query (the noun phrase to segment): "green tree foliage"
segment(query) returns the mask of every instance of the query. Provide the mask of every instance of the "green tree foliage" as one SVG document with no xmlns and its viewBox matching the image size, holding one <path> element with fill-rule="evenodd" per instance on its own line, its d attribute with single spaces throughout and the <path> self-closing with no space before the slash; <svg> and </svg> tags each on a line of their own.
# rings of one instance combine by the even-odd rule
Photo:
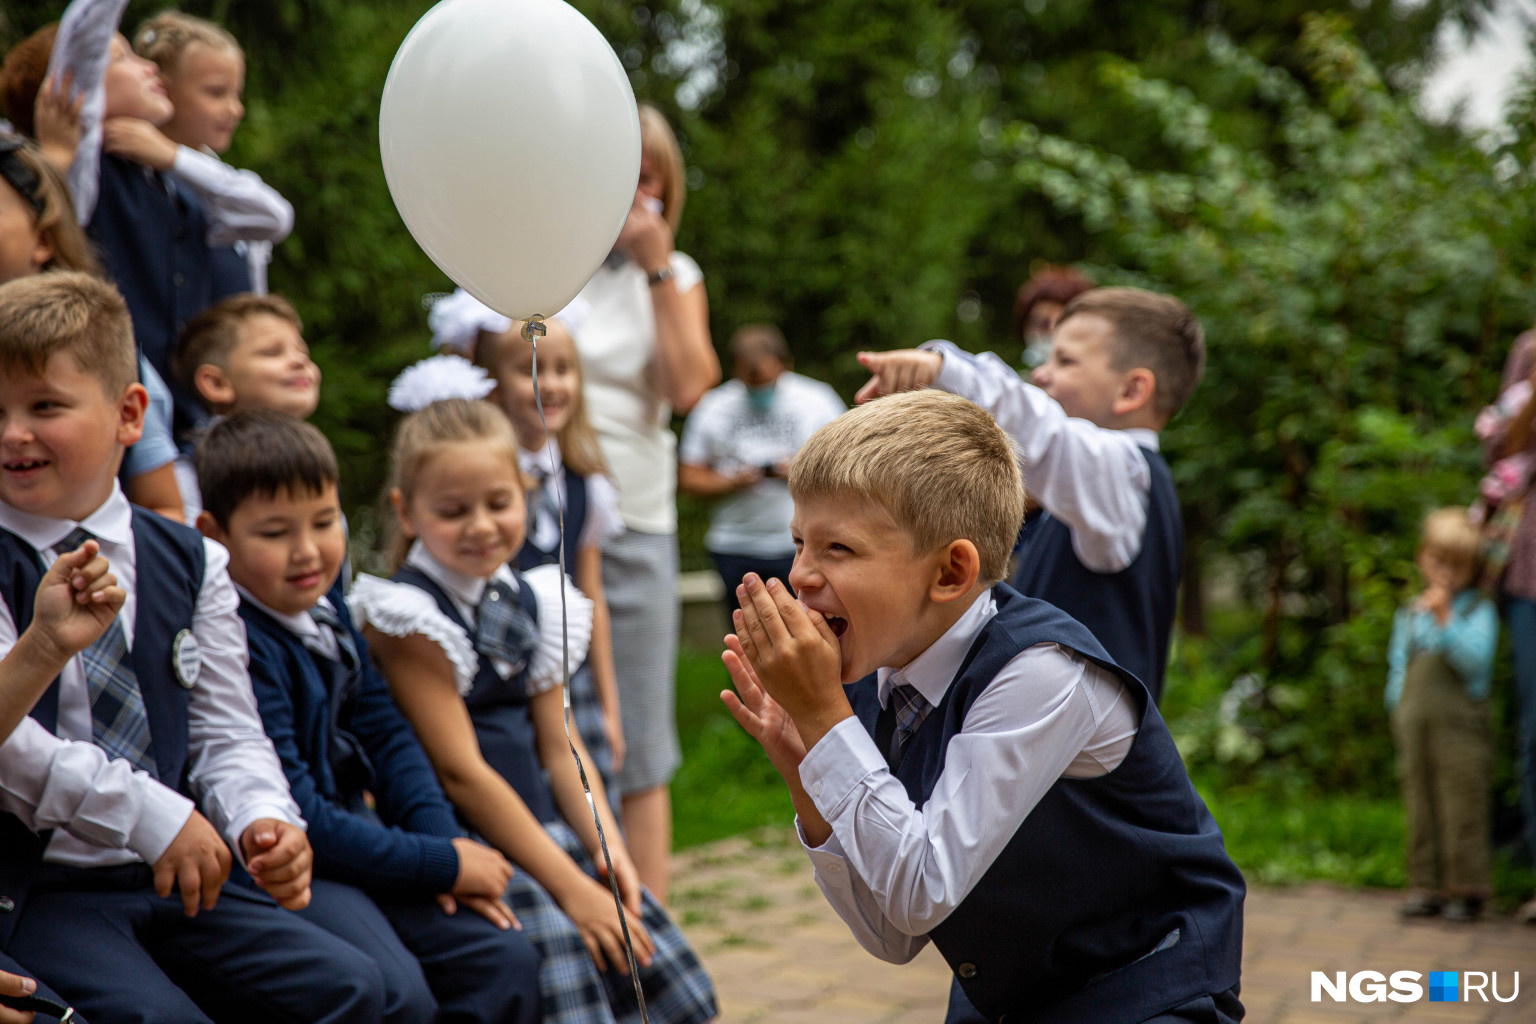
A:
<svg viewBox="0 0 1536 1024">
<path fill-rule="evenodd" d="M 1191 708 L 1186 739 L 1212 760 L 1296 768 L 1327 782 L 1386 781 L 1379 695 L 1388 617 L 1409 578 L 1412 537 L 1425 507 L 1465 500 L 1477 471 L 1470 413 L 1489 396 L 1508 337 L 1530 320 L 1532 100 L 1512 144 L 1492 153 L 1418 121 L 1408 101 L 1437 25 L 1474 19 L 1490 0 L 1335 0 L 977 0 L 940 4 L 909 0 L 576 0 L 616 48 L 638 93 L 672 116 L 688 156 L 690 197 L 678 243 L 704 266 L 717 341 L 748 320 L 778 321 L 803 368 L 851 392 L 860 380 L 853 353 L 941 336 L 1008 355 L 1011 294 L 1036 259 L 1082 263 L 1105 281 L 1141 283 L 1183 296 L 1205 321 L 1212 344 L 1208 380 L 1167 434 L 1192 540 L 1189 572 L 1248 609 L 1219 659 L 1194 641 L 1180 646 L 1169 700 Z M 392 418 L 381 397 L 392 373 L 427 350 L 422 295 L 451 287 L 410 240 L 387 195 L 376 146 L 378 102 L 389 60 L 428 0 L 188 0 L 185 9 L 227 23 L 248 49 L 248 116 L 230 155 L 294 200 L 299 225 L 277 252 L 271 281 L 297 303 L 326 378 L 319 422 L 339 448 L 355 528 L 366 535 Z M 63 11 L 63 0 L 11 0 L 0 39 L 6 45 Z M 129 7 L 128 28 L 161 7 L 141 0 Z M 685 503 L 685 542 L 699 531 L 700 510 Z"/>
<path fill-rule="evenodd" d="M 1418 522 L 1428 507 L 1468 502 L 1480 469 L 1471 411 L 1493 394 L 1508 338 L 1530 323 L 1533 196 L 1528 176 L 1494 154 L 1439 136 L 1384 87 L 1372 63 L 1333 20 L 1314 19 L 1303 34 L 1308 73 L 1300 80 L 1251 56 L 1220 35 L 1206 37 L 1205 58 L 1230 77 L 1231 101 L 1270 110 L 1275 128 L 1271 148 L 1236 147 L 1215 130 L 1213 112 L 1188 92 L 1113 59 L 1100 64 L 1100 84 L 1129 101 L 1161 133 L 1165 170 L 1147 171 L 1112 153 L 1015 123 L 999 132 L 1015 178 L 1079 220 L 1118 268 L 1102 276 L 1169 289 L 1199 311 L 1211 342 L 1207 377 L 1191 406 L 1165 433 L 1196 552 L 1219 564 L 1259 613 L 1255 638 L 1225 668 L 1256 673 L 1245 704 L 1228 706 L 1227 726 L 1241 711 L 1250 730 L 1224 731 L 1214 718 L 1205 737 L 1220 758 L 1255 760 L 1340 785 L 1387 780 L 1380 694 L 1389 617 L 1406 592 Z"/>
</svg>

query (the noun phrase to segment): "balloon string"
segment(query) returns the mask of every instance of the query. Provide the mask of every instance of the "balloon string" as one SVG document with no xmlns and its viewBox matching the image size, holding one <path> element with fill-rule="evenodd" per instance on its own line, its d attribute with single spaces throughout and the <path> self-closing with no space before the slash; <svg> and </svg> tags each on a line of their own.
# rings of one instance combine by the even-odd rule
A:
<svg viewBox="0 0 1536 1024">
<path fill-rule="evenodd" d="M 639 1008 L 641 1024 L 650 1024 L 628 923 L 602 823 L 581 756 L 572 738 L 571 727 L 572 717 L 568 617 L 565 587 L 566 572 L 563 474 L 553 452 L 549 451 L 550 475 L 547 481 L 555 498 L 558 527 L 558 562 L 561 574 L 560 591 L 562 634 L 562 663 L 564 724 L 567 740 L 597 832 L 610 888 L 619 918 L 628 966 Z M 546 439 L 550 436 L 539 387 L 537 338 L 545 333 L 541 317 L 534 316 L 524 323 L 521 335 L 533 346 L 532 375 L 536 407 Z"/>
</svg>

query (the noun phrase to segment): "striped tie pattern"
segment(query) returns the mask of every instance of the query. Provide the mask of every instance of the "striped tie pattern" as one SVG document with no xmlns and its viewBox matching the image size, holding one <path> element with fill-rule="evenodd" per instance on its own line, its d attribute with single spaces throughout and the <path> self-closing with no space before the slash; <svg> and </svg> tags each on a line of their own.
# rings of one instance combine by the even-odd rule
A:
<svg viewBox="0 0 1536 1024">
<path fill-rule="evenodd" d="M 153 777 L 159 778 L 152 751 L 152 740 L 147 713 L 120 619 L 115 619 L 106 631 L 80 655 L 92 711 L 93 741 L 112 758 L 121 758 Z M 78 527 L 54 548 L 61 552 L 73 551 L 86 541 L 96 538 L 88 531 Z"/>
<path fill-rule="evenodd" d="M 537 626 L 518 604 L 513 588 L 503 581 L 494 579 L 488 582 L 477 611 L 477 625 L 474 644 L 478 653 L 498 659 L 511 665 L 514 672 L 521 671 L 537 641 Z"/>
<path fill-rule="evenodd" d="M 326 604 L 321 603 L 312 607 L 308 613 L 312 620 L 325 631 L 329 631 L 335 642 L 339 661 L 354 672 L 359 667 L 359 652 L 351 634 L 344 627 L 337 613 Z"/>
<path fill-rule="evenodd" d="M 888 761 L 892 766 L 899 764 L 906 745 L 933 708 L 913 686 L 906 684 L 898 684 L 892 688 L 888 700 L 895 705 L 895 725 L 888 754 Z"/>
</svg>

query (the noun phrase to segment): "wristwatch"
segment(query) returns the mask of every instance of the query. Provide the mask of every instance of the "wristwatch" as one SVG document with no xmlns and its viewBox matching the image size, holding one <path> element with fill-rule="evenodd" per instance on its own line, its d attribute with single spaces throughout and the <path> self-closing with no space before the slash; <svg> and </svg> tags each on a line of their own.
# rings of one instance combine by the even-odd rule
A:
<svg viewBox="0 0 1536 1024">
<path fill-rule="evenodd" d="M 664 265 L 658 269 L 650 272 L 647 276 L 649 286 L 655 286 L 672 280 L 674 276 L 673 271 L 670 266 Z"/>
</svg>

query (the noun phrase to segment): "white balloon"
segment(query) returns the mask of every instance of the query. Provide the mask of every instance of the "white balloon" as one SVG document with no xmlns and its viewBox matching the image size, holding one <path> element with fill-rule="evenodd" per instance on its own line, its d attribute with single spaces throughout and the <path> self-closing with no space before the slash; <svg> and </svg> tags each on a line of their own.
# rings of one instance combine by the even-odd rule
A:
<svg viewBox="0 0 1536 1024">
<path fill-rule="evenodd" d="M 380 112 L 380 146 L 387 183 L 403 220 L 421 247 L 448 276 L 494 310 L 519 319 L 556 313 L 576 295 L 610 252 L 633 202 L 640 166 L 640 134 L 636 104 L 626 73 L 607 41 L 585 17 L 561 0 L 443 0 L 427 12 L 402 42 L 385 81 Z"/>
</svg>

